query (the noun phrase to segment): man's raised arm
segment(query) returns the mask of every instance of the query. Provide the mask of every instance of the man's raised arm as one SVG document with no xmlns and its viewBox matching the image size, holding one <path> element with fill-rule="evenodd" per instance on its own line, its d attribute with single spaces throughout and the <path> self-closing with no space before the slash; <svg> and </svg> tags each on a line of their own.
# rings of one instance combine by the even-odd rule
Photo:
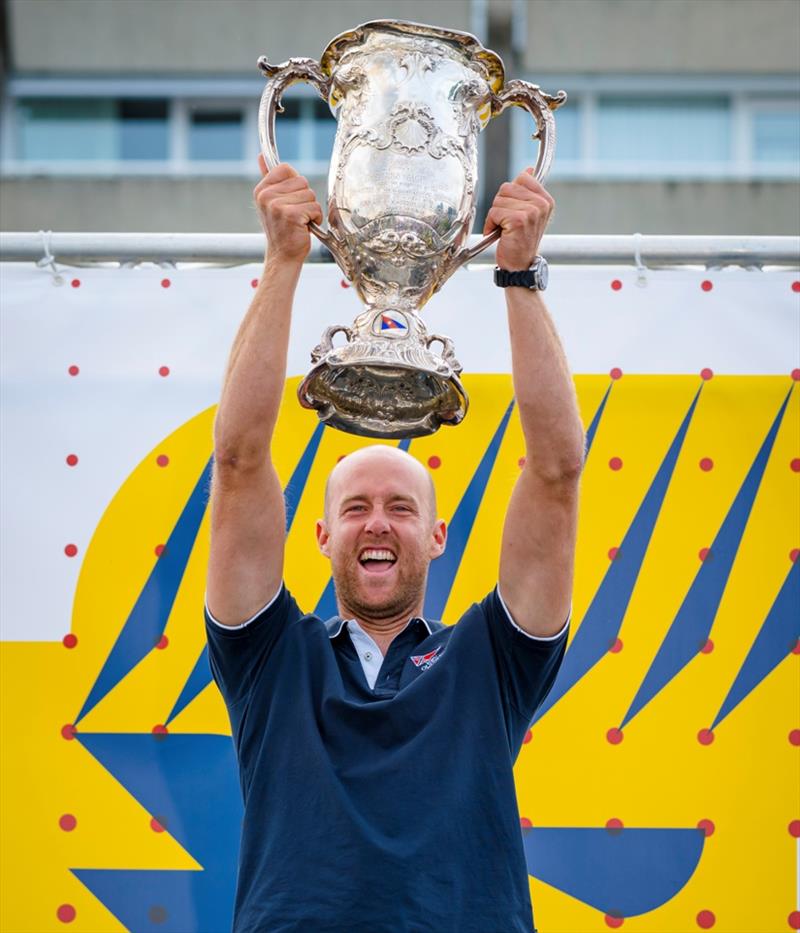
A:
<svg viewBox="0 0 800 933">
<path fill-rule="evenodd" d="M 584 434 L 568 364 L 554 325 L 540 293 L 520 287 L 505 288 L 511 347 L 514 391 L 526 447 L 525 463 L 510 499 L 503 532 L 499 576 L 499 591 L 515 623 L 530 634 L 541 637 L 554 636 L 563 626 L 571 605 L 578 508 L 579 480 L 584 458 Z M 527 172 L 501 187 L 486 220 L 486 232 L 499 225 L 503 231 L 497 249 L 497 265 L 512 272 L 527 269 L 538 253 L 539 242 L 555 205 L 551 195 Z"/>
<path fill-rule="evenodd" d="M 261 610 L 279 590 L 282 581 L 285 526 L 285 509 L 281 487 L 270 457 L 271 442 L 284 386 L 292 304 L 302 265 L 310 249 L 309 221 L 322 222 L 322 211 L 305 179 L 284 163 L 268 173 L 261 159 L 263 177 L 253 193 L 267 240 L 264 272 L 231 351 L 214 428 L 214 467 L 211 503 L 211 546 L 207 585 L 208 608 L 214 618 L 225 625 L 239 625 Z"/>
</svg>

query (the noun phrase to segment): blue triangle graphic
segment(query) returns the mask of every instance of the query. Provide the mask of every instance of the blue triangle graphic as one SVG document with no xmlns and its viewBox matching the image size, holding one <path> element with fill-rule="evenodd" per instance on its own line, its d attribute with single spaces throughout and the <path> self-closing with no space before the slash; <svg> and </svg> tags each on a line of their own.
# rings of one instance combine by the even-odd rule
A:
<svg viewBox="0 0 800 933">
<path fill-rule="evenodd" d="M 534 722 L 543 717 L 608 651 L 618 634 L 642 565 L 688 429 L 702 390 L 702 386 L 697 392 L 621 544 L 617 558 L 611 563 L 568 649 L 552 689 L 536 713 Z"/>
<path fill-rule="evenodd" d="M 703 562 L 620 726 L 623 727 L 679 673 L 696 655 L 707 640 L 723 594 L 790 395 L 791 390 L 783 402 L 749 471 L 710 548 L 711 559 Z"/>
<path fill-rule="evenodd" d="M 202 472 L 166 543 L 164 551 L 158 559 L 75 721 L 79 722 L 92 709 L 154 648 L 164 631 L 206 509 L 211 473 L 211 459 Z"/>
</svg>

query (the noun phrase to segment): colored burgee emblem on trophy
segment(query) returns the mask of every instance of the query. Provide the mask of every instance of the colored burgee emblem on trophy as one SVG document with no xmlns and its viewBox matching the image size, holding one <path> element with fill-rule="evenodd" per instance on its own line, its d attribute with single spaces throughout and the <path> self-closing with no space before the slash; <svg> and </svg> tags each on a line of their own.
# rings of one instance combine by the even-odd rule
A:
<svg viewBox="0 0 800 933">
<path fill-rule="evenodd" d="M 275 138 L 275 121 L 284 89 L 300 80 L 311 83 L 328 103 L 338 123 L 329 174 L 328 231 L 311 222 L 310 229 L 328 249 L 365 306 L 351 326 L 328 326 L 311 355 L 313 367 L 297 389 L 302 406 L 316 409 L 322 422 L 357 435 L 384 438 L 410 438 L 434 433 L 443 424 L 457 425 L 467 413 L 468 398 L 460 379 L 461 369 L 450 337 L 429 333 L 418 312 L 452 274 L 499 238 L 499 227 L 470 249 L 468 241 L 475 216 L 477 195 L 478 133 L 510 105 L 525 108 L 535 120 L 539 151 L 533 177 L 543 182 L 555 153 L 555 122 L 552 112 L 567 99 L 564 91 L 549 96 L 534 85 L 517 79 L 506 83 L 502 60 L 469 33 L 395 20 L 372 21 L 335 37 L 319 59 L 293 58 L 278 66 L 259 58 L 259 67 L 267 79 L 259 111 L 260 144 L 269 169 L 280 163 Z M 334 347 L 333 337 L 343 333 L 347 342 Z"/>
</svg>

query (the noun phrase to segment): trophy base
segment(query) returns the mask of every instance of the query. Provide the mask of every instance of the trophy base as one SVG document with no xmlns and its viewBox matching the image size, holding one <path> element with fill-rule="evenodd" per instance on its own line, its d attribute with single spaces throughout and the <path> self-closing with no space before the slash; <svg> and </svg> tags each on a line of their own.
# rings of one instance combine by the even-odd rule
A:
<svg viewBox="0 0 800 933">
<path fill-rule="evenodd" d="M 298 396 L 303 407 L 316 409 L 323 424 L 360 436 L 389 439 L 411 438 L 434 434 L 442 424 L 456 425 L 462 421 L 468 408 L 468 397 L 456 373 L 439 374 L 412 367 L 382 364 L 378 361 L 337 365 L 323 361 L 311 370 L 299 387 Z"/>
</svg>

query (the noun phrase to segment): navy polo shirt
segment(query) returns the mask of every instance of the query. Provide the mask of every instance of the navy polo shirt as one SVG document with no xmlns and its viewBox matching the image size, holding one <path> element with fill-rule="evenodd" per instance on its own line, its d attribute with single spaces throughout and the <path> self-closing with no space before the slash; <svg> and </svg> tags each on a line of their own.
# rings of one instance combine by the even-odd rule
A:
<svg viewBox="0 0 800 933">
<path fill-rule="evenodd" d="M 239 765 L 244 812 L 233 930 L 237 933 L 532 933 L 532 912 L 512 769 L 527 728 L 554 681 L 565 650 L 568 627 L 553 640 L 530 639 L 511 623 L 496 590 L 469 608 L 454 626 L 414 619 L 391 643 L 372 690 L 342 619 L 325 621 L 302 612 L 285 586 L 274 600 L 245 627 L 226 628 L 206 618 L 212 672 L 228 708 Z"/>
</svg>

